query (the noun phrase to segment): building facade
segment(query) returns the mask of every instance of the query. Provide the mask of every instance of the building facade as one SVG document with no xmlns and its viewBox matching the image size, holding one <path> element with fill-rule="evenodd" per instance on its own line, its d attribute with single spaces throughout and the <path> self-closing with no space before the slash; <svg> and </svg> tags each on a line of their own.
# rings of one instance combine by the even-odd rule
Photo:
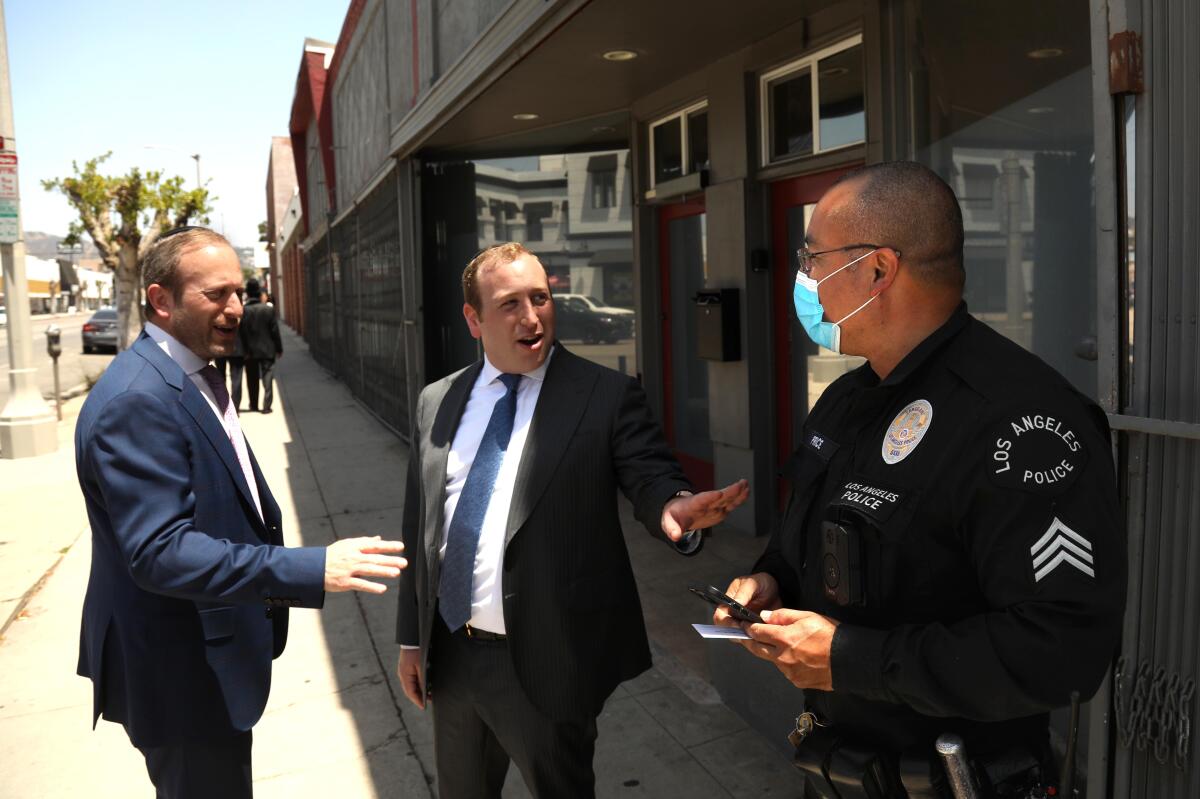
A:
<svg viewBox="0 0 1200 799">
<path fill-rule="evenodd" d="M 1115 668 L 1085 716 L 1087 790 L 1090 796 L 1190 796 L 1200 793 L 1190 728 L 1200 656 L 1195 610 L 1200 601 L 1200 549 L 1189 543 L 1200 522 L 1200 337 L 1196 325 L 1200 286 L 1189 260 L 1199 227 L 1200 171 L 1194 144 L 1200 131 L 1200 66 L 1189 42 L 1200 34 L 1200 18 L 1185 0 L 1075 0 L 969 4 L 945 0 L 748 0 L 734 7 L 718 0 L 487 0 L 353 0 L 336 47 L 304 51 L 290 126 L 302 217 L 299 256 L 306 294 L 295 309 L 314 353 L 402 436 L 419 387 L 478 357 L 461 319 L 460 269 L 483 245 L 506 239 L 526 239 L 548 267 L 556 291 L 635 310 L 635 324 L 614 343 L 567 340 L 572 350 L 640 377 L 678 455 L 697 485 L 721 485 L 748 475 L 757 491 L 726 525 L 745 534 L 748 566 L 774 523 L 781 498 L 776 471 L 795 449 L 804 417 L 824 386 L 857 363 L 809 344 L 789 308 L 795 257 L 814 203 L 839 174 L 864 163 L 910 158 L 931 166 L 958 191 L 966 225 L 967 301 L 974 315 L 1043 358 L 1110 413 L 1130 541 L 1131 575 L 1125 640 Z M 713 649 L 712 670 L 725 701 L 772 736 L 797 712 L 789 685 Z M 699 346 L 714 307 L 736 311 L 735 348 L 715 355 Z"/>
</svg>

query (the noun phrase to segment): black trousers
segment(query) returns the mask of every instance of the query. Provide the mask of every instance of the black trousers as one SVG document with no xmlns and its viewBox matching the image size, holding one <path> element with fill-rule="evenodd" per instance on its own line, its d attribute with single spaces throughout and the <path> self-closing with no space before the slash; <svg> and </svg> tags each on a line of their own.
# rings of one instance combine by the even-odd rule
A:
<svg viewBox="0 0 1200 799">
<path fill-rule="evenodd" d="M 594 796 L 593 754 L 597 733 L 595 717 L 582 718 L 574 722 L 558 722 L 544 716 L 531 703 L 517 680 L 506 642 L 470 639 L 464 630 L 451 634 L 438 616 L 432 644 L 430 674 L 439 796 L 443 799 L 499 798 L 510 762 L 515 763 L 531 793 L 540 799 L 563 797 L 583 799 Z"/>
<path fill-rule="evenodd" d="M 252 733 L 248 731 L 238 735 L 201 742 L 192 742 L 155 747 L 139 748 L 145 758 L 150 779 L 155 787 L 157 799 L 253 799 L 251 761 Z"/>
<path fill-rule="evenodd" d="M 240 408 L 244 367 L 244 358 L 239 355 L 215 359 L 216 366 L 224 379 L 226 372 L 226 365 L 228 365 L 231 388 L 231 397 L 235 410 Z"/>
<path fill-rule="evenodd" d="M 252 411 L 259 410 L 259 384 L 261 379 L 263 390 L 263 400 L 261 410 L 270 412 L 273 399 L 273 368 L 275 363 L 274 359 L 260 359 L 246 358 L 245 362 L 249 393 L 249 407 Z"/>
</svg>

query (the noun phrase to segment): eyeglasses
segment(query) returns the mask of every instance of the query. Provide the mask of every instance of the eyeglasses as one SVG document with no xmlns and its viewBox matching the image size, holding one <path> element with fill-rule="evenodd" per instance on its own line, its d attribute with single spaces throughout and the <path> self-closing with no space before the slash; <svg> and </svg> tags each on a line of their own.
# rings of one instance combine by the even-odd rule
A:
<svg viewBox="0 0 1200 799">
<path fill-rule="evenodd" d="M 806 246 L 797 250 L 798 265 L 799 271 L 805 275 L 810 274 L 818 256 L 836 252 L 842 252 L 857 249 L 867 249 L 876 250 L 885 248 L 893 250 L 899 257 L 901 253 L 899 249 L 886 245 L 879 245 L 868 243 L 856 243 L 826 250 L 813 252 Z"/>
</svg>

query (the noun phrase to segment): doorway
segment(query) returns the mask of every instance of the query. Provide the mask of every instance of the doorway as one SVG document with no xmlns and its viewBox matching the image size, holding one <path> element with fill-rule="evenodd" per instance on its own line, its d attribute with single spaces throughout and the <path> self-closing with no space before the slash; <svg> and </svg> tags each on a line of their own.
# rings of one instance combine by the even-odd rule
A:
<svg viewBox="0 0 1200 799">
<path fill-rule="evenodd" d="M 695 294 L 707 285 L 707 234 L 705 205 L 702 197 L 663 206 L 659 212 L 659 237 L 661 288 L 664 394 L 664 428 L 669 445 L 693 485 L 703 489 L 711 488 L 714 482 L 713 451 L 709 425 L 709 386 L 708 363 L 697 356 L 694 305 Z"/>
<path fill-rule="evenodd" d="M 776 421 L 776 467 L 782 466 L 799 444 L 799 435 L 809 410 L 825 386 L 859 360 L 850 360 L 821 349 L 811 342 L 797 321 L 793 304 L 793 287 L 797 266 L 796 251 L 803 246 L 808 221 L 817 202 L 839 177 L 855 166 L 782 180 L 771 185 L 772 249 L 772 303 Z"/>
</svg>

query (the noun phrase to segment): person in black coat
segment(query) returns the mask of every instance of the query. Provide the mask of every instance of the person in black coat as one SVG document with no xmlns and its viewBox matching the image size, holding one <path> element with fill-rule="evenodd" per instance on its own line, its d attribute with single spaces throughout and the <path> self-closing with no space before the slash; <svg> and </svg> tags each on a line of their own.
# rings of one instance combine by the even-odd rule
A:
<svg viewBox="0 0 1200 799">
<path fill-rule="evenodd" d="M 262 291 L 259 282 L 252 278 L 246 282 L 246 299 L 242 324 L 238 330 L 244 354 L 249 393 L 249 407 L 252 412 L 259 409 L 259 384 L 261 379 L 263 389 L 262 413 L 270 413 L 273 399 L 273 367 L 283 351 L 277 316 L 274 306 L 261 302 Z"/>
<path fill-rule="evenodd" d="M 617 492 L 626 494 L 647 531 L 687 556 L 700 550 L 700 529 L 718 523 L 749 494 L 746 481 L 696 495 L 671 453 L 636 380 L 578 357 L 554 340 L 554 306 L 544 268 L 534 254 L 516 242 L 483 251 L 464 271 L 464 317 L 472 336 L 483 342 L 483 359 L 423 389 L 416 412 L 402 524 L 406 545 L 415 554 L 413 573 L 400 581 L 396 639 L 402 648 L 397 669 L 406 696 L 422 710 L 431 699 L 439 795 L 445 799 L 499 795 L 511 761 L 517 765 L 533 797 L 594 797 L 593 757 L 597 715 L 616 685 L 650 668 L 650 654 L 638 592 L 618 515 Z"/>
<path fill-rule="evenodd" d="M 244 369 L 244 350 L 240 335 L 234 338 L 233 352 L 225 357 L 218 357 L 213 359 L 223 381 L 226 376 L 227 366 L 230 382 L 230 391 L 234 409 L 239 412 L 242 395 L 242 389 Z M 243 300 L 243 290 L 238 290 L 239 300 Z"/>
</svg>

